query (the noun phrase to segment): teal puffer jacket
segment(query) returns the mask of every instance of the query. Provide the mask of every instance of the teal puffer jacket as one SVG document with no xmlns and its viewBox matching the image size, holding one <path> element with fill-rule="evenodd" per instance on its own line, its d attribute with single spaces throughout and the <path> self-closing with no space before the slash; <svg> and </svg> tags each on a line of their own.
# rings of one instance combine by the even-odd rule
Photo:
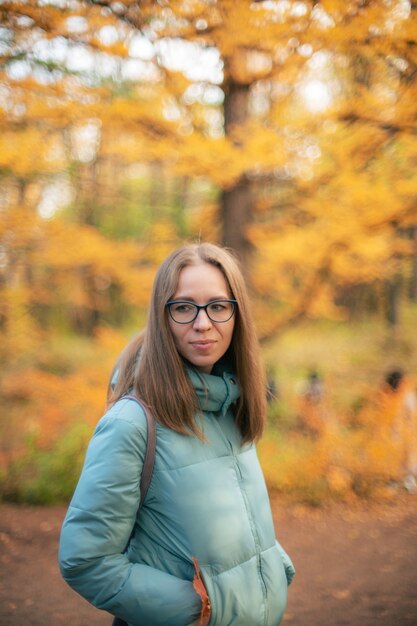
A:
<svg viewBox="0 0 417 626">
<path fill-rule="evenodd" d="M 238 397 L 239 389 L 233 375 L 223 372 L 222 376 L 202 374 L 188 370 L 204 412 L 200 422 L 208 442 L 179 434 L 157 423 L 157 445 L 154 471 L 145 502 L 138 515 L 139 483 L 146 445 L 147 433 L 146 418 L 140 406 L 130 399 L 119 400 L 100 420 L 89 446 L 83 470 L 62 528 L 59 555 L 61 570 L 66 581 L 78 592 L 97 607 L 118 615 L 133 626 L 189 626 L 197 624 L 202 603 L 192 584 L 194 574 L 193 557 L 197 559 L 211 603 L 210 626 L 277 626 L 281 621 L 286 603 L 287 587 L 294 573 L 290 559 L 276 541 L 268 496 L 254 445 L 241 445 L 241 435 L 235 424 L 231 407 Z M 123 553 L 133 527 L 134 529 L 127 551 Z"/>
</svg>

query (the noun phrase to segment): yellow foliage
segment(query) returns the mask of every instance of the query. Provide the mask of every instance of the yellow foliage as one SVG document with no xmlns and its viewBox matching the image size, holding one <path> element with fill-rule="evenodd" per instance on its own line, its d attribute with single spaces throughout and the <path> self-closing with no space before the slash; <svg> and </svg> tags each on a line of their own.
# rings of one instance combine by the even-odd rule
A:
<svg viewBox="0 0 417 626">
<path fill-rule="evenodd" d="M 9 2 L 1 10 L 6 32 L 0 76 L 0 187 L 0 357 L 8 369 L 2 394 L 13 401 L 12 418 L 24 425 L 22 435 L 34 433 L 43 447 L 53 446 L 68 426 L 83 416 L 96 416 L 101 409 L 107 369 L 121 341 L 117 333 L 100 325 L 108 319 L 111 324 L 132 323 L 126 312 L 137 306 L 137 326 L 142 325 L 156 266 L 179 242 L 178 234 L 189 239 L 222 241 L 221 192 L 235 189 L 242 179 L 251 182 L 251 223 L 244 235 L 254 247 L 248 271 L 260 300 L 255 304 L 260 332 L 273 333 L 279 321 L 321 316 L 340 320 L 346 312 L 334 304 L 339 293 L 354 286 L 382 284 L 398 272 L 410 276 L 416 248 L 410 234 L 416 225 L 417 180 L 414 174 L 417 155 L 415 128 L 417 91 L 412 69 L 415 65 L 416 15 L 398 3 L 364 3 L 327 0 L 317 3 L 178 0 L 169 3 L 121 1 L 104 7 L 81 2 L 74 8 L 61 3 Z M 284 443 L 270 434 L 261 445 L 269 482 L 282 490 L 347 497 L 398 474 L 400 451 L 375 406 L 362 414 L 360 427 L 333 426 L 322 431 L 314 442 L 298 433 Z M 56 334 L 61 342 L 69 331 L 89 333 L 101 365 L 75 365 L 47 354 Z M 168 192 L 162 180 L 157 201 L 142 198 L 144 182 L 133 178 L 133 172 L 146 171 L 155 163 L 165 176 L 189 180 L 190 196 Z M 108 212 L 137 211 L 136 224 L 144 225 L 146 235 L 114 228 Z M 170 61 L 158 46 L 170 42 L 179 59 L 185 49 L 184 69 L 167 70 Z M 131 44 L 151 32 L 144 58 L 129 58 Z M 315 95 L 301 96 L 309 82 L 330 101 L 314 112 Z M 71 71 L 72 50 L 85 52 L 86 65 Z M 47 204 L 54 219 L 40 218 L 49 187 L 56 189 Z M 207 63 L 188 62 L 196 51 L 207 53 Z M 126 61 L 136 63 L 134 78 L 130 80 Z M 57 198 L 66 185 L 71 189 L 68 200 Z M 209 191 L 192 195 L 201 180 Z M 110 59 L 116 71 L 110 76 L 107 71 Z M 69 219 L 59 218 L 61 208 Z M 81 329 L 83 319 L 93 320 Z"/>
<path fill-rule="evenodd" d="M 92 353 L 92 363 L 79 363 L 74 371 L 66 375 L 59 375 L 32 367 L 9 372 L 2 381 L 1 390 L 2 397 L 15 402 L 14 418 L 19 425 L 20 447 L 10 451 L 11 459 L 15 457 L 16 453 L 23 454 L 25 441 L 29 435 L 42 448 L 51 449 L 63 434 L 75 423 L 86 423 L 92 430 L 105 408 L 105 392 L 109 376 L 117 355 L 126 342 L 126 338 L 107 328 L 102 328 L 97 331 Z M 1 431 L 6 427 L 3 419 L 0 423 Z"/>
<path fill-rule="evenodd" d="M 190 216 L 189 220 L 191 231 L 196 234 L 196 241 L 213 241 L 215 242 L 220 240 L 220 225 L 218 215 L 218 208 L 216 204 L 204 204 L 195 208 L 195 209 Z"/>
<path fill-rule="evenodd" d="M 307 400 L 298 408 L 304 424 L 311 418 L 305 413 L 313 409 L 320 412 L 319 421 L 309 433 L 302 425 L 296 424 L 286 433 L 279 434 L 273 429 L 269 430 L 259 447 L 261 460 L 269 485 L 280 492 L 311 503 L 320 503 L 329 498 L 348 501 L 358 497 L 388 496 L 390 485 L 401 485 L 404 478 L 417 468 L 417 398 L 413 381 L 406 377 L 396 392 L 384 387 L 376 392 L 368 388 L 368 396 L 362 408 L 355 416 L 354 421 L 349 413 L 339 413 L 336 420 L 329 409 L 329 401 L 326 397 L 315 400 L 315 404 L 309 408 Z M 409 394 L 414 394 L 412 403 Z"/>
<path fill-rule="evenodd" d="M 159 221 L 152 224 L 150 235 L 150 244 L 147 250 L 147 257 L 153 266 L 147 276 L 149 286 L 157 267 L 172 250 L 175 246 L 176 236 L 174 225 L 167 221 Z"/>
<path fill-rule="evenodd" d="M 62 169 L 65 163 L 63 158 L 55 158 L 57 137 L 53 135 L 47 135 L 39 128 L 29 128 L 19 133 L 8 132 L 0 134 L 0 168 L 9 170 L 17 176 L 26 177 L 30 178 L 34 173 L 51 173 L 56 172 Z"/>
<path fill-rule="evenodd" d="M 181 157 L 175 165 L 174 170 L 178 175 L 183 175 L 192 173 L 195 176 L 209 176 L 212 181 L 221 188 L 227 188 L 232 187 L 246 169 L 248 165 L 247 161 L 248 155 L 242 151 L 226 138 L 212 139 L 195 134 L 184 139 L 181 150 Z"/>
<path fill-rule="evenodd" d="M 111 44 L 105 44 L 98 38 L 92 38 L 90 41 L 90 45 L 99 50 L 109 55 L 113 55 L 117 57 L 126 58 L 129 56 L 129 51 L 128 47 L 125 42 L 121 41 Z"/>
</svg>

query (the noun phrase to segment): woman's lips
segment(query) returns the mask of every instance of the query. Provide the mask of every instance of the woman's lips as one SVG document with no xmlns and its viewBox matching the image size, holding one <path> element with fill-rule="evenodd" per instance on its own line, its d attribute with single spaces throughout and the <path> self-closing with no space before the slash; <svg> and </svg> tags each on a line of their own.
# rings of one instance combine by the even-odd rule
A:
<svg viewBox="0 0 417 626">
<path fill-rule="evenodd" d="M 216 342 L 210 340 L 206 341 L 203 340 L 201 341 L 190 342 L 193 347 L 198 350 L 204 351 L 210 349 L 210 347 Z"/>
</svg>

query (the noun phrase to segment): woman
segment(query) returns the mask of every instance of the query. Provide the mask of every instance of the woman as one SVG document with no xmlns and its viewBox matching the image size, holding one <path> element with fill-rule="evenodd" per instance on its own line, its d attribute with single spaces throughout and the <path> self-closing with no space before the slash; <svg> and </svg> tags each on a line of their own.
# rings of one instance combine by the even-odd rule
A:
<svg viewBox="0 0 417 626">
<path fill-rule="evenodd" d="M 290 559 L 276 541 L 268 497 L 254 444 L 265 426 L 266 392 L 244 280 L 235 260 L 227 251 L 211 244 L 187 245 L 175 251 L 162 263 L 154 283 L 147 327 L 122 353 L 109 392 L 109 409 L 100 421 L 88 449 L 85 465 L 62 528 L 59 563 L 65 580 L 89 601 L 136 626 L 182 626 L 202 624 L 221 626 L 277 626 L 280 622 L 286 605 L 287 587 L 295 573 Z M 158 423 L 155 465 L 145 501 L 138 514 L 139 484 L 147 440 L 147 423 L 143 409 L 133 400 L 123 397 L 132 392 L 146 403 Z"/>
</svg>

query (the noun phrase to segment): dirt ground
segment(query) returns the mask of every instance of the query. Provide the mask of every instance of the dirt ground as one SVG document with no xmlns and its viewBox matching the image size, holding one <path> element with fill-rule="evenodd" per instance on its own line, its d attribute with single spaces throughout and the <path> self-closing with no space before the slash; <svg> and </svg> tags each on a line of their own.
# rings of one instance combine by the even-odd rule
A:
<svg viewBox="0 0 417 626">
<path fill-rule="evenodd" d="M 297 569 L 297 575 L 289 592 L 289 601 L 283 624 L 290 626 L 417 626 L 417 495 L 403 495 L 391 504 L 356 508 L 339 507 L 323 510 L 311 510 L 298 506 L 286 505 L 274 498 L 272 502 L 277 535 L 293 559 Z M 110 626 L 112 619 L 109 615 L 90 606 L 64 583 L 59 574 L 56 561 L 59 531 L 65 511 L 63 507 L 32 507 L 1 504 L 0 512 L 0 626 L 60 626 Z"/>
</svg>

